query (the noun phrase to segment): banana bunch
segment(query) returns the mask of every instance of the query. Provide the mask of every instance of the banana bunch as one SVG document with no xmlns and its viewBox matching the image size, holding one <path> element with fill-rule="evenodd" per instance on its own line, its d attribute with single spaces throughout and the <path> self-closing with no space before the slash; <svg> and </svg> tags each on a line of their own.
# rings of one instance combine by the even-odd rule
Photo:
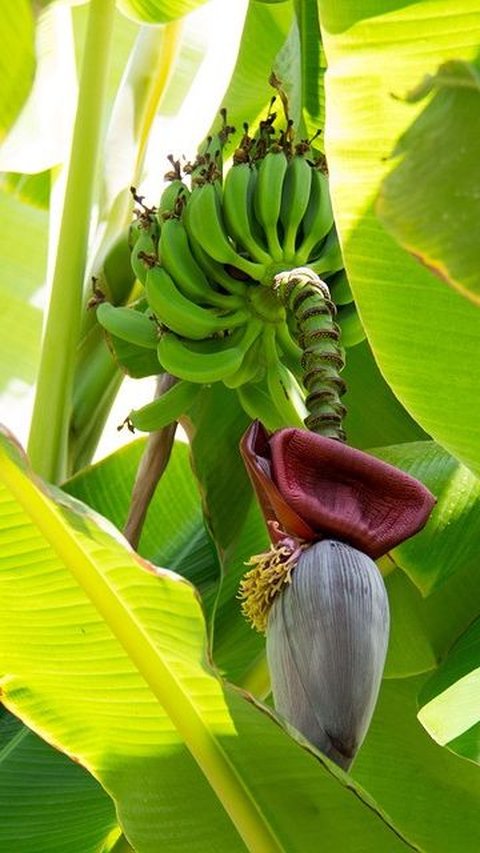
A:
<svg viewBox="0 0 480 853">
<path fill-rule="evenodd" d="M 278 132 L 275 127 L 276 114 L 270 110 L 252 137 L 246 125 L 229 169 L 225 171 L 225 147 L 234 130 L 227 125 L 225 113 L 220 132 L 204 141 L 194 162 L 183 164 L 169 157 L 172 168 L 165 176 L 168 182 L 155 209 L 146 206 L 142 197 L 134 196 L 138 206 L 131 232 L 131 264 L 136 277 L 143 286 L 148 309 L 142 313 L 102 305 L 96 316 L 109 334 L 133 346 L 156 351 L 159 372 L 166 371 L 187 385 L 174 396 L 184 403 L 188 396 L 187 388 L 220 381 L 236 391 L 246 412 L 272 429 L 288 425 L 301 426 L 307 414 L 302 387 L 302 351 L 298 343 L 296 322 L 274 292 L 275 276 L 281 271 L 305 265 L 326 280 L 341 280 L 343 263 L 335 228 L 323 160 L 316 155 L 309 141 L 296 142 L 292 122 Z M 352 327 L 348 340 L 358 342 L 361 329 L 350 294 L 346 292 L 338 323 Z M 148 422 L 132 412 L 133 425 Z"/>
</svg>

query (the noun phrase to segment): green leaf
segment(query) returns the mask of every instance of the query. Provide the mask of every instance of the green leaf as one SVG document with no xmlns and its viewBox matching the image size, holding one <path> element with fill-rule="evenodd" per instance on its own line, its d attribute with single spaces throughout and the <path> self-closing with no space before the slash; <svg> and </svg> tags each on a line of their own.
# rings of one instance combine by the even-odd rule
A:
<svg viewBox="0 0 480 853">
<path fill-rule="evenodd" d="M 477 3 L 459 3 L 453 16 L 450 0 L 418 5 L 391 3 L 369 0 L 365 3 L 339 3 L 334 0 L 323 0 L 321 6 L 323 43 L 328 63 L 326 79 L 327 122 L 326 141 L 333 205 L 349 279 L 361 320 L 380 369 L 395 395 L 426 432 L 467 465 L 480 472 L 480 371 L 464 367 L 477 364 L 480 333 L 480 311 L 421 265 L 388 234 L 375 214 L 375 200 L 385 177 L 391 169 L 390 154 L 421 108 L 400 100 L 419 80 L 450 58 L 471 60 L 476 54 L 480 40 L 480 9 Z"/>
<path fill-rule="evenodd" d="M 253 499 L 253 492 L 240 455 L 239 442 L 251 421 L 240 406 L 236 393 L 228 389 L 219 382 L 209 387 L 205 386 L 190 411 L 186 427 L 190 439 L 193 469 L 199 483 L 206 522 L 211 531 L 221 559 L 240 533 Z"/>
<path fill-rule="evenodd" d="M 17 121 L 0 149 L 0 170 L 31 174 L 46 170 L 65 161 L 68 155 L 77 94 L 75 59 L 70 9 L 64 3 L 55 3 L 41 10 L 36 25 L 36 40 L 37 66 L 34 83 Z M 18 4 L 9 0 L 8 4 L 15 8 L 32 5 L 24 0 Z"/>
<path fill-rule="evenodd" d="M 57 750 L 50 747 L 17 719 L 0 707 L 0 847 L 4 850 L 14 850 L 18 853 L 50 853 L 98 853 L 116 826 L 116 818 L 112 801 L 89 773 Z"/>
<path fill-rule="evenodd" d="M 480 251 L 474 225 L 480 219 L 480 170 L 477 147 L 480 130 L 480 78 L 478 66 L 465 62 L 451 60 L 441 66 L 435 76 L 427 78 L 420 92 L 423 96 L 434 92 L 433 97 L 399 141 L 393 153 L 396 165 L 383 182 L 376 210 L 382 222 L 400 244 L 438 277 L 478 304 L 480 300 Z"/>
<path fill-rule="evenodd" d="M 42 317 L 41 312 L 33 303 L 36 292 L 43 284 L 46 264 L 46 244 L 48 217 L 45 211 L 35 209 L 18 201 L 4 192 L 0 192 L 0 216 L 2 223 L 0 239 L 0 250 L 2 258 L 2 274 L 0 288 L 2 308 L 2 334 L 0 340 L 0 390 L 4 391 L 10 381 L 17 379 L 29 384 L 35 380 L 40 341 Z M 26 238 L 28 234 L 28 252 L 26 248 Z M 10 405 L 5 398 L 5 406 Z"/>
<path fill-rule="evenodd" d="M 268 82 L 272 70 L 275 66 L 277 55 L 286 41 L 293 19 L 293 11 L 291 2 L 269 5 L 250 0 L 238 56 L 229 86 L 222 100 L 222 106 L 227 107 L 228 121 L 240 131 L 245 121 L 254 124 L 261 113 L 266 109 L 273 92 Z"/>
<path fill-rule="evenodd" d="M 242 614 L 238 595 L 240 580 L 248 568 L 245 564 L 252 556 L 268 549 L 269 541 L 265 524 L 256 500 L 251 500 L 248 512 L 241 530 L 226 549 L 223 561 L 223 577 L 216 604 L 213 654 L 216 663 L 229 680 L 239 684 L 261 697 L 269 693 L 269 679 L 265 661 L 265 638 L 251 627 Z"/>
<path fill-rule="evenodd" d="M 402 572 L 397 569 L 391 572 L 384 578 L 388 594 L 390 613 L 390 635 L 384 673 L 384 678 L 404 678 L 430 671 L 436 667 L 437 659 L 428 630 L 425 618 L 423 602 L 417 591 Z"/>
<path fill-rule="evenodd" d="M 393 556 L 395 560 L 425 595 L 443 584 L 454 573 L 460 571 L 475 571 L 478 564 L 478 542 L 480 535 L 480 481 L 465 467 L 433 442 L 415 442 L 373 451 L 376 456 L 409 473 L 426 485 L 438 500 L 424 529 L 415 536 L 394 549 Z"/>
<path fill-rule="evenodd" d="M 44 210 L 48 209 L 50 202 L 51 176 L 50 170 L 46 170 L 32 175 L 10 172 L 4 174 L 1 178 L 0 187 L 22 202 Z"/>
<path fill-rule="evenodd" d="M 414 441 L 426 438 L 425 433 L 410 416 L 399 402 L 380 373 L 367 341 L 364 341 L 348 349 L 346 356 L 346 365 L 342 375 L 347 385 L 347 394 L 341 399 L 347 409 L 347 415 L 345 419 L 345 427 L 349 443 L 361 449 Z"/>
<path fill-rule="evenodd" d="M 165 565 L 190 580 L 204 594 L 215 592 L 219 571 L 218 562 L 214 546 L 209 538 L 204 525 L 197 486 L 190 466 L 188 445 L 176 441 L 166 470 L 156 490 L 148 511 L 138 548 L 138 554 L 158 565 Z M 129 443 L 102 461 L 85 469 L 62 486 L 68 493 L 90 505 L 93 509 L 109 519 L 117 528 L 122 529 L 127 517 L 135 475 L 146 443 L 144 438 Z"/>
<path fill-rule="evenodd" d="M 52 487 L 48 496 L 37 479 L 33 480 L 17 447 L 2 436 L 0 460 L 2 514 L 0 562 L 0 665 L 3 703 L 37 731 L 91 769 L 117 802 L 118 816 L 133 847 L 149 853 L 158 850 L 158 838 L 168 850 L 205 850 L 207 845 L 234 851 L 244 849 L 220 802 L 251 850 L 317 849 L 319 835 L 326 849 L 343 849 L 352 837 L 361 837 L 371 849 L 401 850 L 409 846 L 371 800 L 348 777 L 326 760 L 295 743 L 269 715 L 240 694 L 224 687 L 205 662 L 205 629 L 200 608 L 192 586 L 165 570 L 144 571 L 138 558 L 99 524 L 90 510 Z M 188 791 L 188 820 L 184 806 Z"/>
<path fill-rule="evenodd" d="M 420 710 L 418 716 L 420 721 L 435 741 L 441 745 L 449 745 L 451 749 L 479 761 L 478 743 L 478 733 L 480 726 L 480 619 L 477 619 L 459 639 L 450 651 L 446 659 L 431 678 L 427 681 L 419 695 Z M 460 738 L 458 746 L 450 742 Z M 468 734 L 467 740 L 460 737 Z"/>
<path fill-rule="evenodd" d="M 184 17 L 198 7 L 204 4 L 207 0 L 117 0 L 117 7 L 123 14 L 137 22 L 154 24 L 163 23 Z"/>
<path fill-rule="evenodd" d="M 365 742 L 354 764 L 352 775 L 369 790 L 394 818 L 398 826 L 424 851 L 439 853 L 450 853 L 457 850 L 463 853 L 476 853 L 480 844 L 480 825 L 478 819 L 480 800 L 480 777 L 477 768 L 434 743 L 416 718 L 416 695 L 425 678 L 414 678 L 398 681 L 385 681 L 382 686 L 378 704 Z"/>
<path fill-rule="evenodd" d="M 2 48 L 0 59 L 0 90 L 2 94 L 0 109 L 0 142 L 2 142 L 6 134 L 17 117 L 29 93 L 32 84 L 35 70 L 34 22 L 31 3 L 27 0 L 4 0 L 0 22 L 0 37 Z"/>
</svg>

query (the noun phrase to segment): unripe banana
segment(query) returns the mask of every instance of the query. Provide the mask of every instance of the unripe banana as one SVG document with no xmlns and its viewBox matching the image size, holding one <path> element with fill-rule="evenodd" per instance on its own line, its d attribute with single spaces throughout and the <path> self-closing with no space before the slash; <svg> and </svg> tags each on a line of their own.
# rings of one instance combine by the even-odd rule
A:
<svg viewBox="0 0 480 853">
<path fill-rule="evenodd" d="M 304 418 L 308 415 L 301 388 L 293 375 L 281 361 L 276 346 L 276 329 L 274 325 L 265 327 L 263 341 L 267 366 L 266 371 L 266 380 L 271 397 L 283 419 L 282 426 L 288 426 L 303 427 Z"/>
<path fill-rule="evenodd" d="M 269 255 L 255 236 L 252 229 L 253 213 L 253 189 L 256 175 L 251 166 L 246 162 L 233 165 L 228 172 L 224 181 L 223 194 L 223 211 L 228 232 L 235 240 L 237 244 L 237 249 L 243 249 L 247 251 L 252 259 L 264 264 L 270 264 L 271 260 Z"/>
<path fill-rule="evenodd" d="M 252 341 L 251 345 L 246 351 L 241 365 L 239 369 L 224 379 L 224 384 L 228 387 L 233 389 L 245 384 L 254 382 L 260 378 L 265 369 L 262 358 L 261 350 L 263 345 L 260 335 L 262 328 L 262 322 L 253 320 L 249 323 L 248 334 Z M 257 330 L 255 335 L 254 329 Z"/>
<path fill-rule="evenodd" d="M 208 279 L 192 253 L 183 221 L 171 217 L 164 222 L 161 231 L 159 245 L 159 254 L 161 263 L 172 277 L 185 297 L 199 304 L 209 304 L 223 308 L 227 310 L 232 310 L 242 304 L 242 300 L 234 296 L 230 296 L 220 293 L 211 287 Z"/>
<path fill-rule="evenodd" d="M 254 421 L 258 420 L 264 425 L 267 430 L 273 432 L 282 428 L 285 423 L 285 419 L 278 410 L 272 397 L 265 381 L 254 383 L 247 383 L 242 385 L 237 388 L 237 394 L 242 407 L 248 416 Z"/>
<path fill-rule="evenodd" d="M 183 380 L 176 383 L 159 397 L 138 410 L 131 410 L 128 419 L 134 427 L 140 430 L 149 432 L 160 429 L 177 420 L 181 415 L 185 414 L 194 402 L 201 389 L 200 385 Z"/>
<path fill-rule="evenodd" d="M 389 623 L 388 599 L 382 578 L 374 562 L 363 553 L 346 544 L 329 539 L 314 543 L 302 553 L 290 581 L 275 598 L 268 616 L 267 631 L 267 655 L 276 710 L 314 745 L 344 769 L 348 769 L 365 736 L 375 705 L 380 685 L 388 643 Z"/>
<path fill-rule="evenodd" d="M 189 234 L 189 241 L 193 255 L 208 277 L 211 283 L 219 286 L 229 294 L 236 296 L 244 297 L 248 291 L 248 284 L 246 280 L 233 277 L 225 266 L 212 258 L 203 248 L 198 241 Z"/>
<path fill-rule="evenodd" d="M 352 347 L 364 340 L 366 336 L 365 332 L 354 302 L 341 307 L 337 315 L 337 321 L 341 330 L 341 337 L 342 345 L 347 348 Z"/>
<path fill-rule="evenodd" d="M 283 228 L 283 237 L 282 242 L 284 259 L 294 261 L 300 226 L 307 209 L 309 203 L 313 169 L 310 164 L 302 154 L 296 154 L 289 162 L 283 186 L 282 201 L 280 218 Z"/>
<path fill-rule="evenodd" d="M 179 179 L 175 179 L 168 184 L 162 192 L 157 210 L 157 218 L 161 228 L 163 225 L 165 215 L 171 214 L 177 212 L 179 205 L 182 206 L 187 202 L 190 192 L 186 185 Z"/>
<path fill-rule="evenodd" d="M 210 183 L 206 183 L 193 191 L 185 212 L 185 223 L 188 234 L 199 243 L 213 259 L 223 264 L 228 264 L 240 270 L 248 276 L 256 280 L 263 277 L 265 270 L 265 265 L 249 261 L 236 252 L 228 238 L 222 212 L 222 207 L 217 189 Z"/>
<path fill-rule="evenodd" d="M 175 333 L 194 340 L 201 340 L 215 334 L 244 324 L 248 318 L 246 310 L 241 310 L 221 315 L 210 310 L 199 306 L 185 297 L 177 288 L 174 281 L 165 269 L 157 265 L 148 270 L 145 287 L 147 298 L 150 306 L 160 323 L 166 326 Z"/>
<path fill-rule="evenodd" d="M 283 251 L 279 240 L 278 227 L 281 208 L 283 187 L 288 163 L 285 153 L 281 151 L 269 151 L 259 163 L 255 190 L 254 205 L 256 216 L 265 231 L 270 255 L 273 260 L 278 261 L 283 260 Z"/>
<path fill-rule="evenodd" d="M 138 237 L 131 252 L 131 265 L 137 279 L 144 285 L 145 285 L 149 263 L 154 262 L 157 256 L 157 244 L 155 238 L 149 231 L 141 229 Z"/>
<path fill-rule="evenodd" d="M 277 324 L 276 329 L 277 347 L 281 353 L 281 360 L 290 371 L 297 378 L 301 378 L 303 373 L 302 362 L 303 351 L 293 337 L 288 326 L 287 322 Z"/>
<path fill-rule="evenodd" d="M 97 307 L 97 318 L 102 327 L 108 332 L 118 338 L 140 347 L 155 349 L 158 343 L 158 332 L 152 319 L 144 313 L 137 311 L 131 307 L 116 307 L 105 301 Z"/>
<path fill-rule="evenodd" d="M 303 427 L 304 421 L 308 414 L 301 388 L 293 375 L 277 356 L 276 361 L 268 364 L 266 373 L 267 383 L 271 398 L 275 401 L 275 405 L 283 419 L 282 426 Z"/>
<path fill-rule="evenodd" d="M 345 269 L 342 269 L 329 280 L 328 284 L 332 299 L 336 306 L 348 305 L 354 301 L 354 299 Z"/>
<path fill-rule="evenodd" d="M 222 380 L 227 376 L 240 368 L 244 355 L 244 350 L 237 345 L 227 346 L 224 339 L 208 340 L 196 342 L 183 340 L 170 332 L 166 332 L 161 336 L 158 346 L 158 358 L 164 369 L 176 377 L 197 383 L 207 384 Z"/>
<path fill-rule="evenodd" d="M 308 266 L 314 272 L 323 278 L 341 270 L 344 266 L 341 250 L 337 234 L 336 229 L 332 228 L 324 242 L 318 245 L 314 251 L 318 254 L 317 258 L 309 261 Z"/>
<path fill-rule="evenodd" d="M 334 221 L 329 192 L 327 176 L 319 169 L 313 169 L 311 175 L 311 186 L 309 202 L 301 225 L 302 239 L 294 257 L 295 265 L 302 265 L 307 263 L 316 245 L 325 238 L 332 228 Z"/>
</svg>

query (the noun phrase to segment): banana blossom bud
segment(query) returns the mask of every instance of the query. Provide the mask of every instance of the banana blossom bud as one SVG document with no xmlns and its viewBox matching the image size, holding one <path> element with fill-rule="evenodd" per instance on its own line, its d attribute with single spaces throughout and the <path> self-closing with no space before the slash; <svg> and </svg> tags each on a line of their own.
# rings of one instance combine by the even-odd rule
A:
<svg viewBox="0 0 480 853">
<path fill-rule="evenodd" d="M 379 690 L 388 643 L 389 621 L 388 600 L 383 580 L 373 560 L 416 533 L 426 523 L 436 500 L 416 479 L 377 459 L 334 440 L 301 429 L 282 429 L 269 436 L 261 424 L 254 422 L 241 441 L 241 451 L 269 530 L 272 546 L 268 553 L 251 558 L 252 569 L 244 578 L 241 589 L 244 613 L 259 630 L 266 630 L 268 660 L 276 710 L 305 737 L 344 769 L 349 767 L 367 731 Z"/>
</svg>

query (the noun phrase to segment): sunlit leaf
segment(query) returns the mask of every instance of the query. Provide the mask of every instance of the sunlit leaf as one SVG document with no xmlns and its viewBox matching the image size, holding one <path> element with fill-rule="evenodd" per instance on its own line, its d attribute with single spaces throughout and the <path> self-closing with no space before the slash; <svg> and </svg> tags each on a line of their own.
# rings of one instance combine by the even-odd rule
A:
<svg viewBox="0 0 480 853">
<path fill-rule="evenodd" d="M 238 56 L 229 86 L 222 100 L 222 105 L 227 108 L 229 122 L 240 132 L 244 121 L 253 122 L 266 107 L 274 91 L 269 85 L 269 77 L 275 65 L 276 56 L 285 43 L 293 20 L 293 11 L 291 2 L 272 5 L 259 3 L 255 0 L 250 0 Z"/>
<path fill-rule="evenodd" d="M 400 139 L 393 153 L 394 168 L 383 182 L 377 206 L 377 212 L 382 222 L 404 248 L 442 280 L 480 305 L 480 252 L 477 227 L 480 216 L 480 168 L 477 145 L 480 132 L 480 68 L 472 63 L 450 61 L 441 66 L 435 76 L 426 79 L 423 95 L 435 93 L 421 113 Z"/>
<path fill-rule="evenodd" d="M 17 117 L 29 93 L 33 80 L 35 68 L 34 22 L 32 4 L 27 0 L 4 0 L 0 20 L 0 41 L 2 45 L 2 50 L 0 56 L 0 90 L 2 94 L 0 105 L 0 143 Z"/>
<path fill-rule="evenodd" d="M 221 801 L 251 849 L 309 849 L 321 839 L 326 847 L 345 846 L 354 834 L 376 849 L 403 850 L 410 846 L 369 798 L 333 765 L 295 743 L 269 715 L 218 680 L 205 662 L 205 632 L 202 614 L 192 586 L 165 569 L 154 573 L 97 521 L 88 508 L 52 488 L 49 496 L 29 474 L 28 468 L 17 447 L 2 436 L 0 471 L 2 514 L 0 571 L 2 696 L 6 705 L 39 733 L 91 769 L 117 802 L 118 816 L 132 845 L 148 853 L 158 851 L 158 839 L 172 850 L 205 850 L 208 845 L 234 851 L 244 847 L 221 805 Z"/>
<path fill-rule="evenodd" d="M 122 13 L 128 17 L 140 23 L 164 23 L 184 16 L 191 12 L 196 8 L 204 4 L 207 0 L 117 0 L 117 6 Z"/>
<path fill-rule="evenodd" d="M 0 186 L 13 196 L 26 204 L 46 210 L 48 209 L 50 201 L 51 175 L 50 169 L 42 172 L 29 175 L 20 173 L 8 172 L 2 175 Z"/>
<path fill-rule="evenodd" d="M 39 14 L 36 31 L 37 68 L 34 83 L 17 121 L 0 149 L 0 170 L 24 173 L 40 172 L 65 161 L 68 154 L 73 117 L 76 104 L 76 71 L 70 8 L 64 3 L 54 3 Z"/>
<path fill-rule="evenodd" d="M 204 594 L 215 590 L 219 572 L 217 555 L 205 529 L 197 486 L 190 466 L 188 446 L 181 442 L 176 442 L 166 470 L 156 490 L 148 511 L 138 548 L 139 554 L 157 565 L 165 565 L 187 578 Z M 128 444 L 97 464 L 87 468 L 64 484 L 64 489 L 73 496 L 83 501 L 108 519 L 120 529 L 124 526 L 128 513 L 133 485 L 140 460 L 146 444 L 146 438 L 140 438 Z"/>
<path fill-rule="evenodd" d="M 323 42 L 328 64 L 326 79 L 326 152 L 328 158 L 333 204 L 348 275 L 359 313 L 380 370 L 403 405 L 427 433 L 474 470 L 480 471 L 480 372 L 469 367 L 478 361 L 478 342 L 480 338 L 480 314 L 477 307 L 452 290 L 420 264 L 389 235 L 375 214 L 375 203 L 382 181 L 392 168 L 390 156 L 398 140 L 423 108 L 422 103 L 413 106 L 401 99 L 427 74 L 433 72 L 448 59 L 471 60 L 477 53 L 480 40 L 480 5 L 464 1 L 455 6 L 455 15 L 448 0 L 421 4 L 386 4 L 380 0 L 353 4 L 325 0 L 320 4 Z"/>
<path fill-rule="evenodd" d="M 0 708 L 0 848 L 18 853 L 40 853 L 54 850 L 58 853 L 97 853 L 117 824 L 112 801 L 101 787 L 87 771 L 47 744 L 4 709 Z"/>
<path fill-rule="evenodd" d="M 0 338 L 0 391 L 4 392 L 10 383 L 11 397 L 2 398 L 2 417 L 11 423 L 11 418 L 7 416 L 9 406 L 25 385 L 12 387 L 16 379 L 26 384 L 33 383 L 36 373 L 41 331 L 41 311 L 34 303 L 37 292 L 44 283 L 46 260 L 46 245 L 48 222 L 47 213 L 22 203 L 5 192 L 0 192 L 0 217 L 3 225 L 0 234 L 0 251 L 2 259 L 2 274 L 0 288 L 2 307 L 2 334 Z"/>
<path fill-rule="evenodd" d="M 419 695 L 419 720 L 438 744 L 445 745 L 478 763 L 480 759 L 478 734 L 480 729 L 480 619 L 477 619 L 459 639 L 434 675 L 427 681 Z"/>
</svg>

